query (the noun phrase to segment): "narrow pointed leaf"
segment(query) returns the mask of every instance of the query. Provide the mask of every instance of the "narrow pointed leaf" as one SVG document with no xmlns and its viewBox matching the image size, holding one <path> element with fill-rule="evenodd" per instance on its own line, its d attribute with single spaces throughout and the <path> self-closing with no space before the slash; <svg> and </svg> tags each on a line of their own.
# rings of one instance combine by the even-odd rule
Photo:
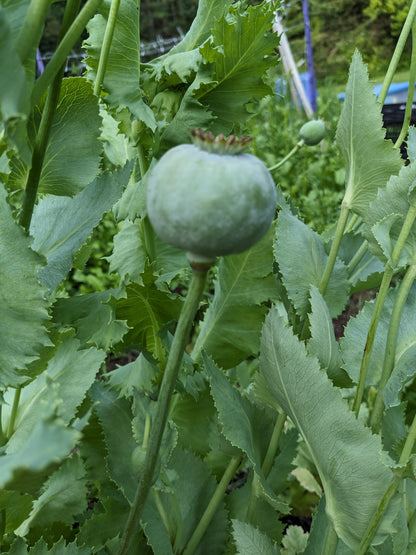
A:
<svg viewBox="0 0 416 555">
<path fill-rule="evenodd" d="M 235 542 L 238 555 L 256 555 L 260 553 L 263 555 L 279 555 L 280 551 L 276 543 L 275 543 L 264 533 L 250 524 L 233 519 L 232 522 L 234 543 Z"/>
<path fill-rule="evenodd" d="M 0 330 L 0 390 L 9 385 L 15 387 L 24 381 L 23 375 L 25 366 L 36 359 L 43 346 L 51 345 L 45 327 L 49 318 L 47 313 L 48 304 L 45 299 L 46 289 L 40 285 L 37 276 L 44 263 L 43 259 L 31 249 L 31 240 L 25 235 L 23 230 L 14 220 L 6 198 L 6 193 L 0 183 L 0 289 L 1 307 Z"/>
<path fill-rule="evenodd" d="M 382 128 L 382 120 L 381 109 L 373 92 L 373 85 L 369 82 L 367 70 L 358 51 L 356 51 L 352 59 L 343 107 L 336 134 L 336 139 L 344 159 L 346 174 L 346 190 L 343 202 L 352 210 L 366 220 L 368 205 L 374 198 L 379 187 L 383 187 L 392 174 L 397 174 L 403 164 L 399 149 L 394 149 L 391 142 L 385 140 L 385 132 Z"/>
<path fill-rule="evenodd" d="M 382 448 L 380 438 L 372 434 L 353 414 L 339 392 L 320 368 L 317 359 L 307 354 L 305 347 L 293 334 L 274 306 L 267 317 L 262 336 L 261 368 L 272 392 L 282 408 L 298 428 L 309 450 L 319 474 L 325 493 L 327 512 L 338 535 L 349 547 L 356 549 L 371 518 L 379 504 L 392 477 L 392 471 L 381 462 Z M 389 523 L 383 520 L 376 541 L 380 541 Z"/>
<path fill-rule="evenodd" d="M 85 497 L 87 493 L 85 475 L 85 471 L 80 457 L 75 455 L 66 459 L 60 468 L 52 474 L 44 486 L 41 495 L 34 501 L 32 510 L 29 516 L 19 527 L 15 533 L 18 535 L 23 536 L 27 534 L 29 530 L 35 526 L 44 529 L 52 526 L 54 522 L 62 522 L 70 525 L 74 524 L 76 515 L 85 510 Z"/>
</svg>

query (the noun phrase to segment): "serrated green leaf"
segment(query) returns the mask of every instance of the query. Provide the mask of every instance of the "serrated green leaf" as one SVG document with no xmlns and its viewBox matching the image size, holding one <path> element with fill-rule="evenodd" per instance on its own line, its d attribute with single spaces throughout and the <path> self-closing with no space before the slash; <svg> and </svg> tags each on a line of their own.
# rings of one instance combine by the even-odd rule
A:
<svg viewBox="0 0 416 555">
<path fill-rule="evenodd" d="M 416 339 L 415 328 L 416 324 L 414 308 L 416 300 L 416 285 L 412 286 L 404 307 L 399 327 L 393 371 L 383 393 L 384 400 L 387 407 L 399 405 L 404 388 L 412 380 L 415 373 L 414 360 L 416 349 Z M 375 304 L 373 300 L 365 304 L 357 317 L 350 320 L 345 330 L 345 334 L 340 343 L 345 369 L 354 383 L 358 381 L 362 357 L 364 352 L 366 339 Z M 397 288 L 389 291 L 382 310 L 374 341 L 366 383 L 366 386 L 377 385 L 380 379 L 383 365 L 387 337 L 391 316 L 397 293 Z"/>
<path fill-rule="evenodd" d="M 0 487 L 24 493 L 30 493 L 35 494 L 46 478 L 56 468 L 60 461 L 66 457 L 74 447 L 81 434 L 75 430 L 67 427 L 60 421 L 49 417 L 45 419 L 41 413 L 36 423 L 33 427 L 29 439 L 14 452 L 3 456 L 0 468 Z"/>
<path fill-rule="evenodd" d="M 24 370 L 25 366 L 36 359 L 43 346 L 51 345 L 45 327 L 48 320 L 48 304 L 45 299 L 46 291 L 39 283 L 37 276 L 43 264 L 43 259 L 36 253 L 31 250 L 31 241 L 14 221 L 3 187 L 0 183 L 0 296 L 2 300 L 2 316 L 0 320 L 0 389 L 10 386 L 15 387 L 24 382 Z"/>
<path fill-rule="evenodd" d="M 0 511 L 6 511 L 6 519 L 4 531 L 5 534 L 12 533 L 29 515 L 32 508 L 33 498 L 30 494 L 24 494 L 16 491 L 4 490 L 4 489 L 0 491 Z"/>
<path fill-rule="evenodd" d="M 55 409 L 59 419 L 67 425 L 73 420 L 77 409 L 82 402 L 98 371 L 105 357 L 105 353 L 94 348 L 80 349 L 79 341 L 70 336 L 64 339 L 57 349 L 54 355 L 49 361 L 45 372 L 36 377 L 31 383 L 22 389 L 15 425 L 15 430 L 7 445 L 7 452 L 11 453 L 21 449 L 31 435 L 38 420 L 48 406 Z M 9 421 L 12 402 L 12 391 L 7 391 L 5 397 L 9 403 L 3 409 L 5 423 Z"/>
<path fill-rule="evenodd" d="M 74 542 L 67 543 L 65 539 L 61 538 L 58 542 L 54 543 L 49 549 L 47 544 L 42 537 L 30 550 L 30 555 L 43 555 L 46 553 L 54 555 L 90 555 L 90 550 L 86 547 L 80 547 Z"/>
<path fill-rule="evenodd" d="M 159 276 L 162 282 L 173 278 L 189 266 L 186 256 L 185 251 L 172 247 L 158 238 L 147 220 L 137 219 L 133 222 L 124 220 L 122 229 L 114 238 L 114 245 L 113 254 L 109 257 L 110 271 L 115 271 L 123 278 L 129 277 L 133 282 L 143 285 L 142 273 L 145 271 L 147 263 L 151 263 L 155 274 Z"/>
<path fill-rule="evenodd" d="M 304 532 L 300 526 L 294 525 L 290 525 L 287 529 L 284 537 L 282 541 L 283 547 L 281 553 L 287 555 L 295 555 L 303 553 L 306 547 L 307 542 L 308 538 L 308 533 Z"/>
<path fill-rule="evenodd" d="M 207 88 L 200 86 L 196 92 L 197 99 L 208 107 L 216 117 L 214 125 L 226 131 L 231 130 L 235 125 L 245 122 L 248 116 L 246 104 L 256 98 L 260 98 L 270 93 L 270 88 L 264 83 L 263 78 L 268 68 L 275 63 L 273 54 L 278 45 L 279 41 L 277 34 L 272 32 L 273 8 L 271 3 L 264 3 L 249 7 L 244 14 L 238 6 L 231 6 L 229 14 L 221 18 L 212 30 L 212 38 L 201 47 L 200 51 L 206 60 L 211 64 L 209 81 L 216 84 Z"/>
<path fill-rule="evenodd" d="M 109 539 L 117 537 L 124 528 L 128 516 L 129 508 L 128 504 L 118 491 L 113 491 L 112 496 L 107 499 L 100 500 L 100 509 L 105 511 L 94 513 L 80 528 L 77 538 L 77 545 L 82 546 L 87 545 L 89 550 L 87 553 L 96 552 L 105 546 Z"/>
<path fill-rule="evenodd" d="M 47 196 L 40 200 L 34 211 L 31 223 L 30 232 L 34 239 L 33 248 L 47 259 L 47 264 L 41 271 L 39 276 L 42 283 L 53 291 L 66 276 L 72 265 L 74 255 L 79 250 L 90 235 L 94 227 L 98 225 L 104 213 L 109 211 L 121 195 L 123 188 L 128 181 L 132 165 L 128 165 L 112 173 L 103 173 L 73 198 L 54 196 Z"/>
<path fill-rule="evenodd" d="M 125 320 L 131 329 L 124 337 L 124 343 L 127 345 L 138 345 L 141 349 L 145 349 L 153 354 L 157 360 L 161 361 L 164 357 L 162 342 L 161 338 L 159 334 L 163 326 L 172 321 L 177 321 L 182 306 L 182 302 L 179 298 L 175 299 L 163 292 L 157 289 L 155 285 L 151 283 L 147 283 L 145 287 L 135 284 L 129 285 L 126 289 L 127 298 L 118 299 L 116 313 L 118 319 Z"/>
<path fill-rule="evenodd" d="M 203 461 L 191 453 L 177 447 L 173 452 L 169 462 L 169 469 L 174 476 L 168 485 L 170 492 L 159 491 L 157 494 L 165 509 L 165 513 L 172 528 L 174 540 L 174 552 L 182 552 L 199 522 L 216 489 L 217 484 L 215 479 L 209 472 Z M 216 555 L 224 552 L 227 536 L 227 528 L 228 524 L 223 502 L 220 503 L 201 541 L 193 553 L 197 555 Z M 143 512 L 143 525 L 146 536 L 156 555 L 162 555 L 173 552 L 170 543 L 169 535 L 160 518 L 153 499 L 149 501 Z"/>
<path fill-rule="evenodd" d="M 321 368 L 325 370 L 330 378 L 336 385 L 345 387 L 352 384 L 342 369 L 343 363 L 338 342 L 336 340 L 332 320 L 327 306 L 322 296 L 316 287 L 312 285 L 310 298 L 311 308 L 311 312 L 309 315 L 311 337 L 308 342 L 307 346 L 308 352 L 318 358 Z"/>
<path fill-rule="evenodd" d="M 381 462 L 381 438 L 372 434 L 353 414 L 339 392 L 320 368 L 317 359 L 307 354 L 304 344 L 299 341 L 273 306 L 266 320 L 262 336 L 261 367 L 270 388 L 280 405 L 297 427 L 307 445 L 319 474 L 325 494 L 328 514 L 339 537 L 353 550 L 358 546 L 370 519 L 378 506 L 392 477 L 392 471 Z M 380 541 L 384 534 L 389 533 L 395 513 L 392 508 L 392 513 L 382 521 L 376 541 Z M 355 518 L 360 513 L 360 519 Z"/>
<path fill-rule="evenodd" d="M 102 426 L 107 448 L 107 468 L 112 479 L 117 485 L 124 496 L 130 503 L 133 501 L 134 495 L 137 488 L 137 478 L 134 474 L 131 462 L 131 456 L 137 444 L 133 436 L 132 425 L 132 410 L 131 403 L 123 398 L 117 398 L 117 393 L 96 382 L 91 389 L 91 396 L 95 404 L 94 410 L 95 410 Z"/>
<path fill-rule="evenodd" d="M 320 485 L 309 469 L 300 467 L 296 467 L 296 468 L 292 470 L 291 474 L 296 478 L 305 490 L 317 494 L 320 498 L 323 493 Z"/>
<path fill-rule="evenodd" d="M 218 412 L 223 434 L 231 444 L 245 452 L 253 465 L 254 471 L 258 477 L 266 499 L 276 509 L 282 512 L 287 510 L 286 503 L 275 494 L 266 480 L 261 469 L 262 461 L 261 461 L 260 436 L 259 432 L 255 425 L 257 419 L 254 406 L 247 399 L 242 397 L 213 362 L 203 353 L 204 364 L 210 378 L 211 392 Z M 263 414 L 262 427 L 263 434 L 267 427 Z M 270 429 L 269 439 L 272 434 Z"/>
<path fill-rule="evenodd" d="M 16 530 L 16 535 L 25 536 L 31 528 L 38 527 L 45 529 L 52 526 L 54 522 L 62 522 L 66 524 L 73 524 L 75 515 L 85 510 L 86 483 L 85 474 L 85 470 L 80 457 L 74 455 L 65 460 L 61 467 L 52 474 L 43 487 L 41 495 L 34 501 L 32 510 L 29 516 Z"/>
<path fill-rule="evenodd" d="M 277 297 L 277 287 L 272 272 L 273 265 L 271 243 L 273 228 L 269 233 L 257 244 L 243 253 L 222 258 L 219 263 L 217 277 L 215 283 L 215 294 L 202 322 L 192 355 L 195 360 L 199 360 L 202 351 L 206 351 L 220 365 L 226 369 L 235 366 L 247 357 L 258 354 L 260 332 L 267 309 L 261 304 Z"/>
<path fill-rule="evenodd" d="M 7 138 L 11 141 L 12 145 L 18 149 L 20 157 L 28 164 L 30 163 L 31 153 L 28 145 L 26 128 L 27 120 L 30 109 L 30 88 L 24 68 L 18 55 L 15 48 L 14 40 L 9 20 L 11 13 L 2 6 L 0 6 L 0 50 L 2 54 L 0 61 L 0 115 L 5 127 L 5 133 Z M 9 79 L 12 74 L 14 79 Z"/>
<path fill-rule="evenodd" d="M 108 377 L 108 381 L 111 388 L 115 390 L 119 393 L 118 397 L 131 397 L 135 391 L 151 392 L 153 388 L 153 383 L 158 373 L 157 367 L 153 364 L 141 353 L 136 360 L 112 370 Z"/>
<path fill-rule="evenodd" d="M 123 337 L 128 330 L 126 323 L 116 319 L 115 311 L 116 307 L 116 302 L 115 298 L 119 295 L 119 291 L 115 290 L 107 290 L 66 298 L 58 299 L 54 306 L 53 311 L 54 321 L 65 326 L 70 326 L 75 328 L 77 337 L 80 341 L 83 347 L 88 347 L 92 345 L 100 349 L 107 351 L 121 341 Z"/>
<path fill-rule="evenodd" d="M 352 60 L 343 107 L 337 129 L 336 139 L 345 162 L 346 178 L 346 190 L 343 202 L 349 208 L 366 220 L 368 205 L 374 199 L 378 188 L 384 186 L 392 174 L 397 174 L 403 165 L 399 149 L 393 149 L 392 142 L 384 140 L 385 132 L 382 128 L 381 106 L 379 105 L 373 92 L 373 85 L 369 83 L 367 70 L 358 51 L 355 51 Z"/>
<path fill-rule="evenodd" d="M 233 519 L 232 522 L 233 534 L 233 538 L 236 545 L 238 555 L 257 555 L 261 553 L 263 555 L 278 555 L 280 552 L 278 545 L 275 543 L 264 533 L 250 524 Z"/>
<path fill-rule="evenodd" d="M 391 263 L 391 255 L 400 233 L 405 218 L 410 208 L 410 193 L 416 181 L 416 162 L 402 168 L 398 176 L 391 176 L 385 188 L 379 189 L 376 197 L 370 205 L 366 219 L 365 236 L 369 243 L 370 249 L 384 264 Z M 403 266 L 416 258 L 416 224 L 413 225 L 404 245 L 398 265 Z"/>
<path fill-rule="evenodd" d="M 150 129 L 154 130 L 156 126 L 153 113 L 143 100 L 140 84 L 140 35 L 139 22 L 140 12 L 139 8 L 140 4 L 137 0 L 122 0 L 119 7 L 110 50 L 108 56 L 104 78 L 103 87 L 109 94 L 105 96 L 105 101 L 119 110 L 127 106 L 137 119 L 143 121 Z M 86 59 L 87 71 L 87 78 L 94 82 L 97 70 L 111 3 L 109 0 L 105 0 L 101 6 L 100 13 L 94 16 L 87 26 L 89 36 L 85 43 L 88 55 Z"/>
<path fill-rule="evenodd" d="M 295 216 L 286 210 L 281 210 L 277 222 L 274 249 L 275 257 L 278 264 L 284 286 L 297 312 L 301 317 L 305 317 L 309 311 L 309 298 L 311 286 L 319 287 L 328 256 L 325 251 L 323 242 L 321 237 Z M 347 277 L 347 270 L 344 264 L 338 258 L 324 294 L 324 298 L 332 318 L 341 313 L 348 299 L 350 286 Z"/>
<path fill-rule="evenodd" d="M 99 139 L 101 122 L 97 97 L 93 95 L 92 86 L 84 78 L 72 77 L 63 80 L 59 100 L 54 117 L 40 177 L 38 191 L 42 193 L 47 193 L 58 195 L 72 196 L 78 193 L 98 175 L 102 145 Z M 11 160 L 12 171 L 9 180 L 10 186 L 14 188 L 25 188 L 29 167 L 22 164 L 18 157 Z M 29 134 L 32 145 L 38 132 L 45 101 L 45 96 L 37 106 L 29 126 Z"/>
<path fill-rule="evenodd" d="M 233 0 L 200 0 L 198 3 L 198 9 L 195 17 L 189 30 L 181 42 L 174 46 L 166 56 L 169 57 L 184 52 L 191 51 L 203 43 L 208 39 L 215 24 L 228 9 Z"/>
</svg>

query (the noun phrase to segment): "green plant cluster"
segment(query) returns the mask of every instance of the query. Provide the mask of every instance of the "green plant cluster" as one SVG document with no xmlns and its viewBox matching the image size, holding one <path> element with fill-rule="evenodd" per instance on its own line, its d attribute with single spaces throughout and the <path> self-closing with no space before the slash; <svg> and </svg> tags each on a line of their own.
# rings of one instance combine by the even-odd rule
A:
<svg viewBox="0 0 416 555">
<path fill-rule="evenodd" d="M 272 29 L 277 2 L 199 0 L 197 14 L 185 38 L 168 53 L 141 64 L 140 58 L 140 0 L 70 0 L 65 5 L 61 40 L 44 73 L 35 80 L 34 62 L 50 0 L 0 0 L 0 251 L 0 551 L 8 554 L 181 555 L 311 554 L 336 555 L 412 555 L 416 549 L 415 395 L 416 355 L 416 129 L 405 124 L 396 145 L 386 140 L 380 109 L 404 49 L 403 40 L 396 45 L 378 101 L 362 57 L 356 50 L 352 58 L 341 112 L 321 95 L 319 114 L 329 131 L 321 143 L 310 148 L 298 134 L 305 121 L 276 99 L 267 77 L 277 62 L 278 38 Z M 276 201 L 270 214 L 274 218 L 266 234 L 247 250 L 203 261 L 191 259 L 156 234 L 147 213 L 148 182 L 167 150 L 190 141 L 190 130 L 200 128 L 217 142 L 235 145 L 235 134 L 255 134 L 255 153 L 274 173 Z M 85 76 L 63 78 L 66 56 L 87 27 Z M 342 340 L 335 337 L 333 322 L 348 308 L 350 296 L 377 286 L 377 293 L 346 323 Z M 335 225 L 328 229 L 323 210 L 311 201 L 322 190 L 327 205 L 343 175 L 344 186 Z M 92 256 L 109 264 L 107 277 L 76 274 Z M 416 0 L 412 0 L 403 29 L 416 45 Z M 197 169 L 184 161 L 177 169 L 191 188 Z M 214 194 L 206 173 L 203 180 L 208 208 Z M 401 141 L 406 138 L 408 163 L 400 157 Z M 202 205 L 194 227 L 206 224 Z M 411 75 L 416 71 L 416 48 L 412 49 Z M 238 206 L 228 199 L 225 214 Z M 120 352 L 127 364 L 114 364 Z M 68 274 L 73 276 L 71 288 L 66 292 Z M 243 215 L 253 213 L 245 202 Z M 106 238 L 97 244 L 94 232 Z"/>
</svg>

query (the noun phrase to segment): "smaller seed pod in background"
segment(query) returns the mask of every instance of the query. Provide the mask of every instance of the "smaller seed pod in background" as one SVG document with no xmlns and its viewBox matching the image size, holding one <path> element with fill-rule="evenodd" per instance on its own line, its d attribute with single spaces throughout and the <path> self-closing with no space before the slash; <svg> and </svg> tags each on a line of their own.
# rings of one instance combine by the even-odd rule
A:
<svg viewBox="0 0 416 555">
<path fill-rule="evenodd" d="M 309 146 L 313 146 L 318 144 L 322 141 L 325 136 L 326 131 L 325 124 L 322 120 L 311 120 L 303 125 L 300 130 L 299 134 L 301 139 L 305 144 Z"/>
</svg>

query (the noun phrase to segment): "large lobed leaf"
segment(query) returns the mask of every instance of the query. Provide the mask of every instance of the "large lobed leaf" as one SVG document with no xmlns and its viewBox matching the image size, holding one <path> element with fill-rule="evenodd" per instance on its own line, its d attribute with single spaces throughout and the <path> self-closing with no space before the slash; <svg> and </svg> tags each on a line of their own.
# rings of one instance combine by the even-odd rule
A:
<svg viewBox="0 0 416 555">
<path fill-rule="evenodd" d="M 273 265 L 271 243 L 273 227 L 268 234 L 252 248 L 242 253 L 221 258 L 215 283 L 215 294 L 203 320 L 193 351 L 193 358 L 198 360 L 203 350 L 207 352 L 220 365 L 226 369 L 236 365 L 247 357 L 258 353 L 260 332 L 267 309 L 261 304 L 277 297 L 277 287 L 272 272 Z"/>
<path fill-rule="evenodd" d="M 37 358 L 42 347 L 50 344 L 45 327 L 49 317 L 47 312 L 48 304 L 45 299 L 46 289 L 40 285 L 37 276 L 44 262 L 42 258 L 31 249 L 31 240 L 15 222 L 6 199 L 6 193 L 0 183 L 0 289 L 1 307 L 0 330 L 0 389 L 9 386 L 16 386 L 25 380 L 14 370 L 20 370 L 23 376 L 25 366 Z"/>
<path fill-rule="evenodd" d="M 100 134 L 101 118 L 99 114 L 98 99 L 93 93 L 92 86 L 83 78 L 68 78 L 63 80 L 58 104 L 56 108 L 40 177 L 38 191 L 44 193 L 72 196 L 80 191 L 98 175 L 102 145 L 99 139 Z M 12 170 L 9 180 L 10 187 L 19 188 L 24 188 L 29 170 L 29 166 L 16 156 L 11 161 Z M 32 149 L 35 142 L 45 104 L 46 96 L 41 101 L 36 107 L 28 126 L 29 138 Z"/>
<path fill-rule="evenodd" d="M 381 462 L 382 448 L 380 438 L 372 434 L 353 414 L 339 392 L 320 368 L 317 359 L 307 354 L 305 347 L 294 335 L 274 306 L 267 317 L 262 334 L 261 368 L 271 390 L 280 405 L 297 427 L 309 449 L 324 488 L 327 512 L 339 537 L 353 550 L 357 547 L 369 522 L 380 502 L 392 477 L 392 471 Z M 374 543 L 382 541 L 384 534 L 391 532 L 391 519 L 394 515 L 383 519 Z"/>
<path fill-rule="evenodd" d="M 373 90 L 373 86 L 369 83 L 367 70 L 358 51 L 355 51 L 352 60 L 343 107 L 337 128 L 336 139 L 344 159 L 346 172 L 346 190 L 343 202 L 349 208 L 361 216 L 365 221 L 368 205 L 375 196 L 379 187 L 384 187 L 391 174 L 397 174 L 403 164 L 399 149 L 393 150 L 391 142 L 384 139 L 386 133 L 382 128 L 381 106 L 377 102 Z"/>
</svg>

